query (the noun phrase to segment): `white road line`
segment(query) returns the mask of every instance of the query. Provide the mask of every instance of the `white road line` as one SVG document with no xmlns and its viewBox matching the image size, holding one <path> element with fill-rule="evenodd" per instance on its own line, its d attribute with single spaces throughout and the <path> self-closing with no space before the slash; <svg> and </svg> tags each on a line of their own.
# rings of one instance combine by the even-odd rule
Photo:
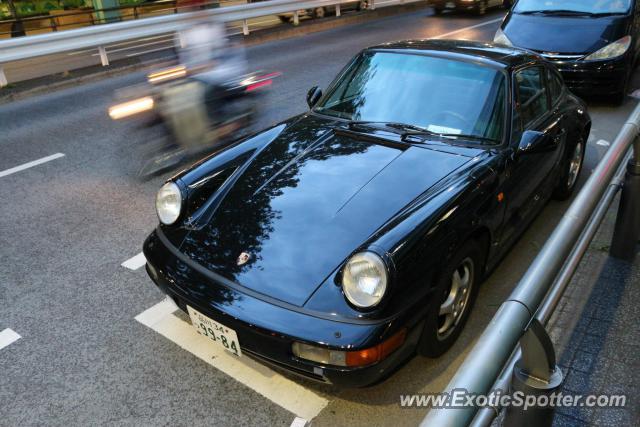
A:
<svg viewBox="0 0 640 427">
<path fill-rule="evenodd" d="M 16 341 L 21 338 L 21 336 L 11 329 L 7 328 L 0 332 L 0 350 Z"/>
<path fill-rule="evenodd" d="M 175 304 L 171 298 L 167 297 L 164 300 L 148 309 L 143 312 L 134 318 L 135 320 L 153 329 L 153 326 L 163 319 L 177 310 L 178 308 Z"/>
<path fill-rule="evenodd" d="M 467 27 L 462 28 L 457 30 L 442 34 L 439 35 L 434 37 L 435 39 L 439 39 L 447 37 L 463 32 L 473 29 L 499 22 L 503 20 L 503 16 L 499 18 L 488 21 L 475 25 Z"/>
<path fill-rule="evenodd" d="M 175 308 L 171 301 L 164 300 L 134 318 L 139 322 L 159 333 L 207 363 L 221 371 L 304 420 L 311 420 L 329 403 L 327 399 L 260 364 L 247 357 L 239 358 L 230 354 L 207 339 L 197 333 L 191 325 L 172 314 Z"/>
<path fill-rule="evenodd" d="M 307 420 L 299 417 L 296 417 L 291 424 L 290 427 L 305 427 L 307 423 Z"/>
<path fill-rule="evenodd" d="M 4 177 L 24 170 L 59 158 L 66 156 L 62 153 L 57 153 L 52 155 L 36 160 L 14 167 L 0 172 L 0 177 Z"/>
<path fill-rule="evenodd" d="M 607 147 L 610 146 L 610 142 L 609 142 L 605 140 L 601 139 L 596 142 L 596 145 L 605 146 Z"/>
<path fill-rule="evenodd" d="M 122 266 L 126 268 L 134 271 L 140 268 L 146 264 L 146 259 L 143 253 L 142 252 L 123 262 L 121 265 Z"/>
</svg>

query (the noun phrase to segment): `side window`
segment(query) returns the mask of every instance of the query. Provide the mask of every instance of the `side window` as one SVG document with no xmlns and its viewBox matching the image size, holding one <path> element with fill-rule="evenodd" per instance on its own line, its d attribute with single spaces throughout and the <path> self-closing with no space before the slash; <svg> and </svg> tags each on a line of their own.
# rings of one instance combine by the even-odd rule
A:
<svg viewBox="0 0 640 427">
<path fill-rule="evenodd" d="M 547 80 L 549 87 L 549 91 L 552 103 L 555 104 L 559 99 L 562 93 L 563 84 L 558 74 L 550 69 L 547 69 Z"/>
<path fill-rule="evenodd" d="M 524 128 L 544 114 L 548 108 L 548 98 L 541 67 L 531 67 L 517 72 L 515 76 L 516 85 L 517 103 L 522 124 Z"/>
</svg>

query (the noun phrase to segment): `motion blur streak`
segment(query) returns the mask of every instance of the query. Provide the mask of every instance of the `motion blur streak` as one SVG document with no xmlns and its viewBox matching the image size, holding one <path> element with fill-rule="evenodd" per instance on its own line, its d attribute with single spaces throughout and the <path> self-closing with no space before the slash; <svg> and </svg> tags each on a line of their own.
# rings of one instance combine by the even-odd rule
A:
<svg viewBox="0 0 640 427">
<path fill-rule="evenodd" d="M 146 111 L 153 109 L 154 105 L 153 98 L 149 97 L 142 97 L 144 98 L 137 99 L 127 102 L 113 106 L 109 108 L 109 116 L 115 120 L 131 116 L 137 114 L 141 112 Z"/>
</svg>

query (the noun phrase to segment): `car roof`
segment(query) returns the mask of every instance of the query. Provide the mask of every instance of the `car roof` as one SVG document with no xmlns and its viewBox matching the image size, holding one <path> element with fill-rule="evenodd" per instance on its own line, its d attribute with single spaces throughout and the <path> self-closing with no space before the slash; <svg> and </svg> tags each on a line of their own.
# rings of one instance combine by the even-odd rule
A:
<svg viewBox="0 0 640 427">
<path fill-rule="evenodd" d="M 471 59 L 479 59 L 492 63 L 500 68 L 509 69 L 535 61 L 545 61 L 540 55 L 526 49 L 496 45 L 492 43 L 465 40 L 429 39 L 418 39 L 416 40 L 405 40 L 386 43 L 369 47 L 368 50 L 391 50 L 406 51 L 407 53 L 424 52 L 435 52 L 446 57 L 448 53 L 453 57 L 465 56 Z"/>
</svg>

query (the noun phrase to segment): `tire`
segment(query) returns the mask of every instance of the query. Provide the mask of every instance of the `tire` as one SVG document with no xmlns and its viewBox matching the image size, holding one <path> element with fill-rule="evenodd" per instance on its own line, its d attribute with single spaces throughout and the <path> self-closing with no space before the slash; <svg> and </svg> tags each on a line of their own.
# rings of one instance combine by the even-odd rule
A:
<svg viewBox="0 0 640 427">
<path fill-rule="evenodd" d="M 313 10 L 313 14 L 314 18 L 319 19 L 321 19 L 325 17 L 326 15 L 326 9 L 323 7 L 318 7 Z"/>
<path fill-rule="evenodd" d="M 486 14 L 488 5 L 486 0 L 484 0 L 480 2 L 479 3 L 476 10 L 476 14 L 480 16 L 484 15 Z"/>
<path fill-rule="evenodd" d="M 569 146 L 562 163 L 560 177 L 559 181 L 553 193 L 553 198 L 560 201 L 569 199 L 573 193 L 577 185 L 578 179 L 584 163 L 584 159 L 586 148 L 586 136 L 581 136 L 575 144 Z"/>
<path fill-rule="evenodd" d="M 484 267 L 484 258 L 477 243 L 471 239 L 461 246 L 455 254 L 447 262 L 439 276 L 434 295 L 438 297 L 437 302 L 432 304 L 427 315 L 423 330 L 416 350 L 420 355 L 433 358 L 441 356 L 453 345 L 463 329 L 476 298 Z M 440 313 L 447 306 L 451 307 L 451 313 L 446 315 Z M 466 292 L 459 292 L 463 289 L 462 284 L 468 275 Z M 454 278 L 456 273 L 458 278 L 457 292 Z"/>
</svg>

